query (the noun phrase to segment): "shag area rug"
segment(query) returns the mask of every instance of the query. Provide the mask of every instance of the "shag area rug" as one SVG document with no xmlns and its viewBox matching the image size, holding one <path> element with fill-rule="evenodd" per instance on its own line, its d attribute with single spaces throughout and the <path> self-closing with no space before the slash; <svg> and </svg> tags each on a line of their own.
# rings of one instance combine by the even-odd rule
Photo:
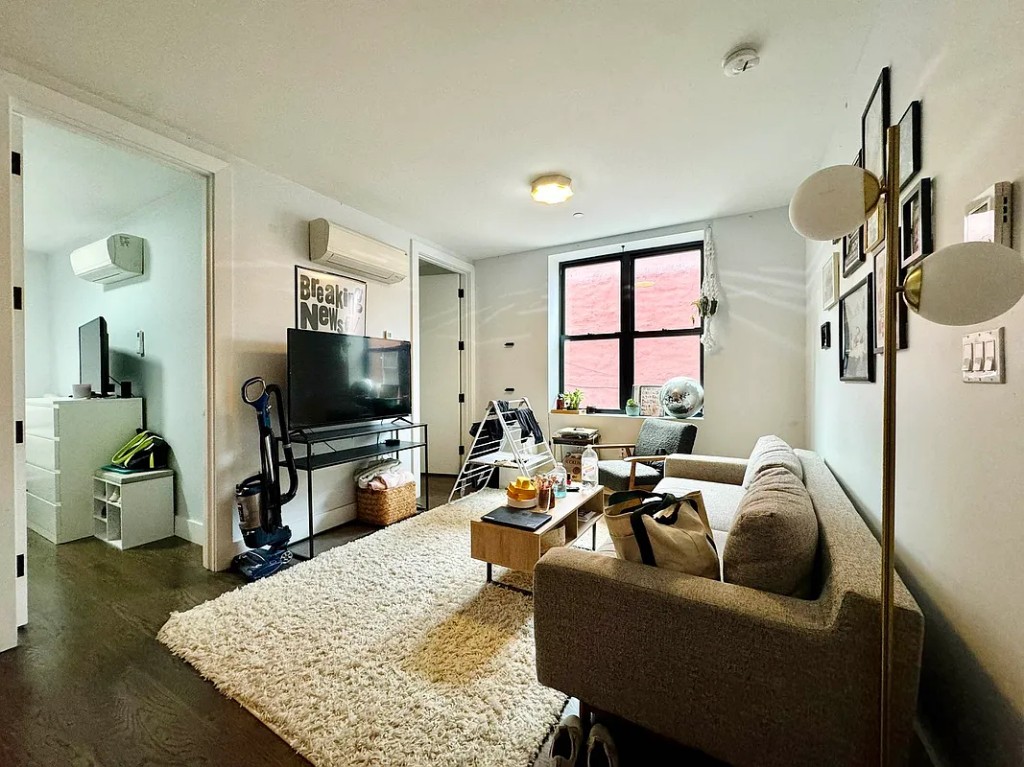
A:
<svg viewBox="0 0 1024 767">
<path fill-rule="evenodd" d="M 181 613 L 172 614 L 157 638 L 316 765 L 469 765 L 501 767 L 529 766 L 565 704 L 565 695 L 541 685 L 535 676 L 532 598 L 485 582 L 485 564 L 470 558 L 469 521 L 503 502 L 500 491 L 487 490 L 457 503 L 439 507 Z"/>
</svg>

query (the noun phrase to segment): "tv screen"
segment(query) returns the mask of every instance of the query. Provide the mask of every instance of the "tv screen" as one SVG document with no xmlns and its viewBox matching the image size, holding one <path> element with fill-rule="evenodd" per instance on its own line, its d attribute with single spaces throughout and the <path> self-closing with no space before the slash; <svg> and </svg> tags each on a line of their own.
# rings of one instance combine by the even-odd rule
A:
<svg viewBox="0 0 1024 767">
<path fill-rule="evenodd" d="M 99 317 L 79 327 L 80 384 L 91 384 L 93 392 L 102 396 L 111 388 L 109 370 L 109 346 L 106 321 L 103 317 Z"/>
<path fill-rule="evenodd" d="M 410 415 L 412 400 L 411 369 L 411 344 L 406 341 L 293 329 L 288 329 L 287 345 L 288 385 L 288 410 L 290 429 L 305 429 Z"/>
</svg>

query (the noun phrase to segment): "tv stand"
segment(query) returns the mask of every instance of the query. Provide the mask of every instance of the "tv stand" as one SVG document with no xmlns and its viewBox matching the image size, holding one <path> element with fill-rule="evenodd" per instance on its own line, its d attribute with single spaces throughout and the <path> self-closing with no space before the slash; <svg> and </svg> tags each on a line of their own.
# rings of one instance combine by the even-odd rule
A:
<svg viewBox="0 0 1024 767">
<path fill-rule="evenodd" d="M 309 531 L 307 551 L 303 553 L 293 550 L 293 554 L 299 559 L 311 559 L 315 556 L 314 539 L 318 535 L 338 527 L 336 526 L 314 533 L 313 476 L 315 471 L 335 466 L 398 454 L 402 452 L 419 449 L 423 450 L 423 475 L 428 472 L 427 424 L 415 423 L 403 417 L 388 423 L 373 423 L 314 430 L 298 430 L 292 433 L 291 440 L 296 446 L 305 444 L 305 456 L 295 458 L 296 469 L 306 473 L 307 483 L 307 506 Z M 375 444 L 363 445 L 339 449 L 332 447 L 331 442 L 354 439 L 375 436 L 379 439 Z M 424 483 L 422 505 L 417 502 L 417 511 L 429 509 L 429 483 Z M 421 430 L 422 438 L 410 434 L 409 439 L 401 440 L 401 433 Z M 330 450 L 314 453 L 314 446 L 326 444 Z M 380 438 L 385 436 L 398 440 L 397 444 L 388 444 Z M 283 460 L 280 465 L 286 466 Z"/>
</svg>

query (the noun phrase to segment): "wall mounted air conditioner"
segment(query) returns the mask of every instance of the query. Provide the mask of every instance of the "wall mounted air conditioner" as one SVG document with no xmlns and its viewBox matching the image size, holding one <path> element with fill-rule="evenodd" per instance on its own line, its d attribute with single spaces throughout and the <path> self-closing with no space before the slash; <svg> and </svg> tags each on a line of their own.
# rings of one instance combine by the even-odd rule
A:
<svg viewBox="0 0 1024 767">
<path fill-rule="evenodd" d="M 409 260 L 406 252 L 322 219 L 309 221 L 309 257 L 312 262 L 332 266 L 346 273 L 389 284 L 398 282 L 409 276 Z"/>
<path fill-rule="evenodd" d="M 75 275 L 85 280 L 102 284 L 110 284 L 133 278 L 143 274 L 145 239 L 122 232 L 73 251 L 70 255 L 70 261 Z"/>
</svg>

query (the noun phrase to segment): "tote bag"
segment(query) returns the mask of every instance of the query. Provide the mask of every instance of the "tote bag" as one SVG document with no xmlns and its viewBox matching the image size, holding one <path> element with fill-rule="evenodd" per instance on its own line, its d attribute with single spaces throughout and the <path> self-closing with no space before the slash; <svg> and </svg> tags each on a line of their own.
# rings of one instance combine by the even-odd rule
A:
<svg viewBox="0 0 1024 767">
<path fill-rule="evenodd" d="M 697 490 L 682 497 L 639 490 L 611 494 L 605 513 L 605 520 L 618 557 L 622 559 L 708 578 L 720 581 L 719 559 L 701 494 Z"/>
</svg>

